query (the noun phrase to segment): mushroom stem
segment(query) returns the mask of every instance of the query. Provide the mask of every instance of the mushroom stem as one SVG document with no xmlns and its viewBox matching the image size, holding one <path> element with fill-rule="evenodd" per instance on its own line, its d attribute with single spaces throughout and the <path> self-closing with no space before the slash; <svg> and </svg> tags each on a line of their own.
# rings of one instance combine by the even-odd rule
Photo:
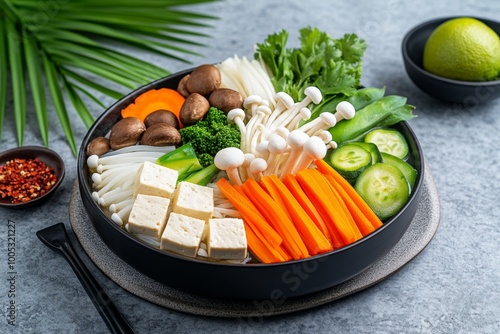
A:
<svg viewBox="0 0 500 334">
<path fill-rule="evenodd" d="M 221 150 L 215 155 L 214 159 L 214 163 L 217 168 L 221 170 L 225 170 L 227 174 L 229 179 L 232 183 L 238 185 L 243 184 L 239 175 L 238 168 L 244 163 L 245 157 L 243 151 L 237 148 L 233 147 L 228 147 Z"/>
<path fill-rule="evenodd" d="M 236 124 L 238 127 L 240 131 L 240 147 L 245 148 L 246 146 L 246 127 L 244 123 L 245 116 L 245 112 L 240 108 L 235 108 L 230 111 L 227 115 L 227 120 Z"/>
<path fill-rule="evenodd" d="M 130 204 L 128 205 L 117 212 L 113 213 L 111 216 L 112 221 L 116 223 L 117 225 L 122 226 L 128 222 L 128 218 L 131 212 L 133 205 L 134 204 Z"/>
<path fill-rule="evenodd" d="M 337 121 L 335 116 L 329 112 L 324 112 L 319 115 L 319 117 L 310 122 L 298 128 L 311 136 L 316 135 L 319 131 L 323 130 L 327 130 L 335 125 Z"/>
<path fill-rule="evenodd" d="M 302 153 L 303 147 L 309 138 L 309 136 L 300 130 L 294 130 L 290 132 L 287 138 L 287 144 L 290 146 L 291 150 L 287 160 L 281 170 L 280 177 L 284 176 L 291 173 L 298 161 Z"/>
<path fill-rule="evenodd" d="M 300 171 L 308 168 L 314 160 L 319 159 L 323 159 L 325 156 L 327 151 L 326 146 L 321 138 L 316 136 L 312 136 L 304 143 L 302 155 L 300 157 L 295 167 L 293 168 L 292 173 L 294 174 Z"/>
<path fill-rule="evenodd" d="M 131 204 L 133 204 L 135 200 L 134 198 L 130 198 L 123 200 L 123 201 L 111 204 L 108 208 L 109 211 L 113 213 L 117 212 Z"/>
<path fill-rule="evenodd" d="M 267 148 L 269 152 L 269 156 L 267 160 L 267 168 L 264 172 L 264 175 L 274 174 L 276 171 L 280 161 L 279 157 L 287 151 L 287 143 L 285 139 L 277 134 L 273 134 L 269 140 Z"/>
</svg>

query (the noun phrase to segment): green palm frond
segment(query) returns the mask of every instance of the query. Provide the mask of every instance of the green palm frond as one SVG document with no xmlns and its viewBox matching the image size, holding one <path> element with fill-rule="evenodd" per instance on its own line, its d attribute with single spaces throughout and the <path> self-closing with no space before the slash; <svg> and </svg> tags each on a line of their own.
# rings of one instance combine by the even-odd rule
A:
<svg viewBox="0 0 500 334">
<path fill-rule="evenodd" d="M 199 55 L 191 50 L 191 46 L 203 46 L 194 39 L 208 36 L 200 31 L 211 26 L 207 23 L 217 17 L 185 10 L 186 6 L 212 2 L 220 0 L 78 0 L 45 2 L 37 0 L 0 0 L 0 138 L 7 104 L 6 91 L 10 80 L 18 145 L 22 147 L 27 113 L 27 96 L 31 95 L 42 141 L 46 147 L 49 141 L 48 103 L 46 93 L 50 98 L 68 142 L 75 156 L 77 151 L 70 115 L 65 104 L 65 96 L 87 128 L 95 121 L 84 101 L 91 101 L 102 107 L 103 103 L 96 98 L 94 92 L 98 92 L 117 100 L 124 94 L 118 87 L 131 90 L 170 73 L 166 70 L 118 50 L 110 45 L 134 47 L 171 59 L 187 63 L 185 55 Z M 113 84 L 109 85 L 95 82 L 91 77 L 99 77 Z"/>
</svg>

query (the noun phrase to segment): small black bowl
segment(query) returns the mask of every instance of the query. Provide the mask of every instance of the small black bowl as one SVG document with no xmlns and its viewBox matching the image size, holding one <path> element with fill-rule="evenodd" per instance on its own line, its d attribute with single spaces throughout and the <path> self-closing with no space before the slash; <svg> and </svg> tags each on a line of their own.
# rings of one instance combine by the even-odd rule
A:
<svg viewBox="0 0 500 334">
<path fill-rule="evenodd" d="M 367 269 L 391 250 L 401 238 L 412 221 L 419 203 L 424 180 L 424 157 L 419 143 L 414 133 L 405 121 L 394 126 L 406 137 L 410 147 L 410 159 L 418 172 L 418 178 L 407 204 L 381 227 L 369 235 L 348 246 L 330 252 L 305 259 L 271 264 L 254 263 L 242 264 L 219 263 L 193 259 L 162 251 L 139 240 L 114 223 L 99 206 L 92 197 L 92 185 L 91 176 L 86 163 L 86 147 L 90 141 L 99 136 L 106 136 L 114 124 L 121 118 L 120 111 L 149 89 L 170 88 L 175 89 L 182 78 L 192 70 L 186 70 L 158 80 L 140 88 L 124 97 L 109 108 L 97 119 L 83 140 L 80 149 L 77 162 L 79 187 L 83 204 L 97 232 L 109 248 L 125 262 L 140 272 L 165 285 L 192 293 L 220 298 L 248 300 L 274 299 L 283 301 L 285 298 L 299 296 L 319 291 L 344 282 Z"/>
<path fill-rule="evenodd" d="M 459 17 L 444 17 L 425 22 L 415 27 L 407 33 L 403 40 L 402 49 L 404 63 L 407 73 L 416 86 L 426 93 L 442 101 L 468 105 L 476 105 L 484 103 L 500 97 L 500 80 L 477 82 L 454 80 L 438 76 L 427 71 L 423 67 L 423 53 L 424 47 L 428 38 L 437 27 L 444 22 Z M 500 35 L 500 22 L 474 17 L 472 17 L 484 23 Z"/>
<path fill-rule="evenodd" d="M 44 202 L 52 196 L 60 185 L 65 175 L 65 167 L 62 158 L 54 151 L 44 147 L 36 146 L 25 146 L 11 149 L 0 153 L 0 167 L 8 161 L 15 158 L 26 159 L 33 159 L 37 158 L 48 166 L 53 169 L 57 178 L 56 182 L 44 195 L 26 202 L 18 203 L 12 203 L 5 199 L 0 199 L 0 207 L 19 209 L 38 205 Z"/>
</svg>

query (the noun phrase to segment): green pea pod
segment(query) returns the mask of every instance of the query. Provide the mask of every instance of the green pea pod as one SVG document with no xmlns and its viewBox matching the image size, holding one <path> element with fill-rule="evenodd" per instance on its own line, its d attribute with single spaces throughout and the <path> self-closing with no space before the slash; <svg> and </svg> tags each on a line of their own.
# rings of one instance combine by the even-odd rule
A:
<svg viewBox="0 0 500 334">
<path fill-rule="evenodd" d="M 385 88 L 366 87 L 358 90 L 351 96 L 346 96 L 342 94 L 338 95 L 334 97 L 324 101 L 319 104 L 312 109 L 312 114 L 311 118 L 304 123 L 310 122 L 312 120 L 318 117 L 321 113 L 326 111 L 330 112 L 335 113 L 337 104 L 342 101 L 348 101 L 354 106 L 355 110 L 359 110 L 363 108 L 369 104 L 383 97 L 385 92 Z"/>
<path fill-rule="evenodd" d="M 395 95 L 390 95 L 381 98 L 369 104 L 363 108 L 357 111 L 355 117 L 350 120 L 345 120 L 341 121 L 329 130 L 332 135 L 332 139 L 339 144 L 359 138 L 361 136 L 371 129 L 384 125 L 388 125 L 383 121 L 390 119 L 393 125 L 401 120 L 405 120 L 415 117 L 412 113 L 413 106 L 406 105 L 406 98 Z"/>
</svg>

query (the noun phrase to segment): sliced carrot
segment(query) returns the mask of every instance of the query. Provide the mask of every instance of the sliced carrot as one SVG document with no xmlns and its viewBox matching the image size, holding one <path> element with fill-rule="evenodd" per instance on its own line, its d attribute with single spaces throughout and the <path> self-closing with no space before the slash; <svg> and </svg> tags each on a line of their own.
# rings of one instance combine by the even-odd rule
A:
<svg viewBox="0 0 500 334">
<path fill-rule="evenodd" d="M 271 175 L 269 176 L 265 176 L 261 178 L 261 182 L 265 182 L 268 188 L 274 188 L 273 192 L 276 192 L 281 198 L 287 210 L 290 214 L 292 221 L 300 234 L 308 250 L 310 255 L 314 255 L 332 250 L 333 248 L 329 241 L 313 221 L 281 180 L 275 175 Z"/>
<path fill-rule="evenodd" d="M 258 183 L 276 202 L 281 208 L 288 216 L 291 220 L 292 218 L 286 206 L 284 201 L 280 195 L 277 190 L 273 185 L 271 181 L 268 177 L 262 177 Z"/>
<path fill-rule="evenodd" d="M 311 169 L 311 173 L 317 178 L 317 183 L 325 185 L 324 189 L 328 199 L 330 199 L 330 201 L 334 201 L 333 205 L 339 209 L 338 215 L 342 215 L 342 219 L 349 224 L 355 236 L 356 240 L 361 239 L 362 235 L 345 203 L 339 192 L 333 187 L 327 179 L 324 174 L 315 169 Z"/>
<path fill-rule="evenodd" d="M 313 204 L 309 198 L 305 193 L 298 182 L 293 174 L 288 174 L 283 177 L 283 182 L 288 189 L 293 195 L 299 203 L 316 225 L 322 232 L 330 243 L 332 243 L 331 237 L 325 222 L 321 216 L 317 208 Z"/>
<path fill-rule="evenodd" d="M 326 219 L 330 219 L 329 224 L 327 224 L 331 235 L 340 236 L 342 241 L 342 245 L 346 245 L 352 243 L 357 240 L 356 236 L 349 223 L 344 215 L 342 210 L 333 194 L 331 195 L 329 186 L 319 183 L 314 174 L 309 170 L 302 170 L 296 174 L 297 180 L 308 196 L 314 199 L 314 201 L 327 215 Z"/>
<path fill-rule="evenodd" d="M 340 184 L 335 181 L 331 175 L 325 173 L 325 176 L 330 183 L 340 195 L 345 204 L 354 220 L 358 228 L 363 236 L 367 235 L 374 231 L 375 229 L 369 219 L 365 216 L 361 210 L 356 204 L 353 199 L 349 196 L 344 188 Z"/>
<path fill-rule="evenodd" d="M 244 224 L 246 235 L 248 247 L 253 254 L 263 263 L 269 263 L 278 262 L 277 258 L 273 255 L 269 249 L 265 246 L 259 237 L 255 233 L 249 225 Z"/>
<path fill-rule="evenodd" d="M 130 117 L 134 117 L 139 118 L 142 122 L 150 113 L 161 109 L 170 111 L 175 114 L 180 122 L 180 110 L 185 100 L 183 96 L 174 89 L 166 88 L 152 89 L 145 92 L 138 96 L 133 103 L 122 109 L 121 114 L 123 118 Z"/>
<path fill-rule="evenodd" d="M 254 179 L 249 179 L 244 182 L 241 188 L 261 213 L 280 235 L 283 240 L 283 246 L 287 252 L 291 255 L 293 259 L 298 259 L 305 258 L 309 256 L 308 250 L 292 222 L 277 203 L 266 193 Z"/>
<path fill-rule="evenodd" d="M 251 225 L 255 232 L 259 231 L 272 247 L 273 248 L 278 248 L 282 241 L 281 237 L 260 213 L 250 200 L 246 196 L 243 192 L 240 192 L 228 182 L 225 178 L 220 178 L 216 184 L 221 191 L 235 207 L 245 219 L 246 222 Z"/>
<path fill-rule="evenodd" d="M 324 174 L 331 175 L 334 180 L 345 190 L 348 195 L 355 203 L 369 220 L 375 229 L 376 229 L 383 225 L 382 221 L 378 217 L 368 205 L 361 197 L 347 180 L 346 180 L 334 169 L 323 160 L 319 159 L 314 162 L 319 171 Z"/>
</svg>

